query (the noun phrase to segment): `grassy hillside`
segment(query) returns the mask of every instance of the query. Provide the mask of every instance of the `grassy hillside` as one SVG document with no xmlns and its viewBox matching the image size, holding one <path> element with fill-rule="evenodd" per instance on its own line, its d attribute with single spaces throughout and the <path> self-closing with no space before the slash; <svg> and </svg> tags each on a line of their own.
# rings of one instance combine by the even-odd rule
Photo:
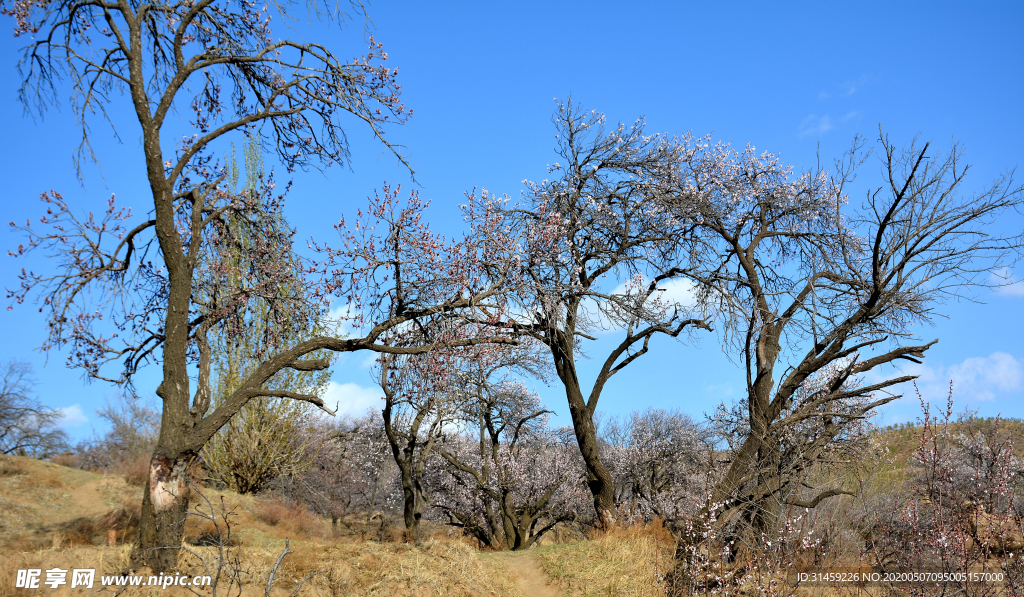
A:
<svg viewBox="0 0 1024 597">
<path fill-rule="evenodd" d="M 920 444 L 922 433 L 922 426 L 912 426 L 890 427 L 881 429 L 875 433 L 875 437 L 879 443 L 887 448 L 892 457 L 894 462 L 903 465 L 909 462 L 911 457 Z M 1013 444 L 1014 455 L 1018 458 L 1024 457 L 1024 422 L 1015 419 L 1000 421 L 998 435 L 999 439 L 1010 439 Z M 993 423 L 993 418 L 976 420 L 964 423 L 957 422 L 948 424 L 948 431 L 953 433 L 977 431 L 980 427 Z M 946 425 L 936 425 L 936 432 L 945 430 Z"/>
<path fill-rule="evenodd" d="M 659 524 L 619 529 L 584 540 L 551 543 L 520 553 L 479 552 L 474 542 L 451 536 L 441 526 L 419 547 L 395 541 L 401 530 L 373 527 L 371 534 L 354 522 L 349 530 L 335 529 L 303 508 L 226 491 L 203 489 L 192 498 L 193 507 L 209 516 L 188 518 L 179 572 L 190 575 L 222 572 L 219 595 L 224 595 L 228 580 L 239 582 L 242 597 L 264 595 L 267 580 L 288 539 L 292 553 L 283 559 L 277 572 L 271 596 L 289 595 L 311 574 L 300 595 L 312 597 L 330 596 L 575 597 L 606 595 L 653 597 L 664 595 L 663 578 L 671 567 L 676 542 Z M 139 517 L 141 488 L 116 475 L 101 475 L 29 458 L 0 456 L 0 597 L 29 594 L 14 587 L 17 569 L 96 568 L 98 574 L 125 573 Z M 838 497 L 818 510 L 816 524 L 828 533 L 824 539 L 837 542 L 831 557 L 852 561 L 864 540 L 847 529 L 851 513 L 891 505 L 879 496 L 895 495 L 908 474 L 908 463 L 922 436 L 920 427 L 882 429 L 875 434 L 873 455 L 854 469 L 834 472 L 821 485 L 858 488 L 858 495 Z M 1024 455 L 1024 423 L 1010 420 L 999 428 L 1000 437 L 1013 439 L 1017 455 Z M 122 595 L 189 595 L 185 589 L 131 588 Z M 66 586 L 46 593 L 56 597 L 85 594 Z M 949 431 L 958 432 L 964 424 L 952 424 Z"/>
<path fill-rule="evenodd" d="M 300 509 L 290 509 L 278 503 L 216 490 L 204 490 L 205 500 L 192 499 L 204 512 L 206 501 L 216 509 L 217 524 L 223 529 L 225 513 L 231 529 L 222 569 L 224 577 L 218 594 L 224 594 L 229 577 L 236 576 L 243 586 L 243 595 L 263 595 L 267 578 L 289 537 L 292 554 L 285 557 L 278 572 L 272 595 L 290 595 L 301 580 L 314 573 L 300 594 L 306 596 L 449 596 L 453 597 L 522 596 L 505 564 L 498 558 L 481 557 L 473 547 L 459 540 L 437 535 L 418 547 L 396 542 L 359 541 L 350 536 L 334 537 L 329 525 Z M 122 477 L 95 474 L 29 458 L 0 457 L 0 569 L 0 597 L 28 594 L 14 586 L 18 568 L 97 568 L 97 574 L 114 574 L 126 571 L 139 509 L 140 488 L 126 484 Z M 188 521 L 185 546 L 191 554 L 182 556 L 179 571 L 189 574 L 205 574 L 204 568 L 217 569 L 219 550 L 209 543 L 218 534 L 211 520 Z M 163 590 L 155 588 L 132 588 L 121 595 L 186 595 L 187 590 L 173 587 Z M 83 595 L 82 591 L 64 586 L 55 591 L 45 587 L 46 595 Z M 116 547 L 107 547 L 107 530 L 116 531 Z"/>
</svg>

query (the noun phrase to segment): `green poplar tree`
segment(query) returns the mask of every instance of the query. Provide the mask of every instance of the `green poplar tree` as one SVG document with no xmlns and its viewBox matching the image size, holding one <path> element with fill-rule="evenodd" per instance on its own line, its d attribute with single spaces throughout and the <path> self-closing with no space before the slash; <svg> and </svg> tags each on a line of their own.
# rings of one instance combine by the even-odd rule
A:
<svg viewBox="0 0 1024 597">
<path fill-rule="evenodd" d="M 310 403 L 282 398 L 261 396 L 252 399 L 208 442 L 202 452 L 208 478 L 242 494 L 258 493 L 277 477 L 299 474 L 308 469 L 317 451 L 309 446 L 310 433 L 305 432 L 312 424 L 314 406 Z M 262 302 L 261 307 L 246 313 L 238 325 L 225 328 L 210 335 L 212 396 L 215 407 L 231 395 L 262 361 L 261 355 L 266 349 L 267 338 L 274 337 L 278 343 L 294 344 L 313 336 L 317 330 L 300 330 L 286 313 L 272 313 Z M 326 391 L 331 371 L 298 371 L 284 368 L 266 384 L 270 388 L 319 395 Z M 244 147 L 245 185 L 240 193 L 253 193 L 263 186 L 264 169 L 261 149 L 254 139 Z M 243 221 L 232 221 L 243 232 L 241 248 L 227 257 L 226 271 L 234 272 L 232 284 L 243 284 L 249 240 L 261 232 Z M 239 170 L 233 146 L 228 173 L 231 190 L 237 189 Z M 303 301 L 303 289 L 297 285 L 291 288 L 281 288 L 280 295 Z M 279 214 L 280 225 L 287 226 L 283 214 Z M 296 268 L 300 265 L 293 260 L 287 266 Z M 270 325 L 285 329 L 271 332 Z"/>
</svg>

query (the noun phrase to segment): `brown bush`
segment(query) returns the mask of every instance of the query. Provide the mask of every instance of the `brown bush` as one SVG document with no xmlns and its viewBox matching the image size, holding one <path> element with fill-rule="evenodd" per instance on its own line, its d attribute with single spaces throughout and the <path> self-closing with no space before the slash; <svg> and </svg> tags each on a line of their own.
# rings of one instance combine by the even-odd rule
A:
<svg viewBox="0 0 1024 597">
<path fill-rule="evenodd" d="M 33 470 L 19 481 L 19 488 L 22 492 L 34 489 L 61 489 L 66 487 L 64 480 L 60 476 L 59 472 L 50 468 L 34 468 Z M 22 473 L 28 473 L 31 471 L 25 469 Z M 19 463 L 16 466 L 24 466 Z"/>
<path fill-rule="evenodd" d="M 44 537 L 36 536 L 26 533 L 17 533 L 10 538 L 2 547 L 1 552 L 5 554 L 9 554 L 29 552 L 36 552 L 49 546 L 49 539 Z"/>
<path fill-rule="evenodd" d="M 254 504 L 253 516 L 258 520 L 271 526 L 279 527 L 292 532 L 298 536 L 315 537 L 325 536 L 326 530 L 326 524 L 308 509 L 298 504 L 289 504 L 276 499 L 256 500 Z"/>
<path fill-rule="evenodd" d="M 184 540 L 193 545 L 214 546 L 218 545 L 231 546 L 236 546 L 242 544 L 231 532 L 229 527 L 219 515 L 216 519 L 216 523 L 213 519 L 199 516 L 190 516 L 185 525 Z"/>
<path fill-rule="evenodd" d="M 114 473 L 122 476 L 129 485 L 140 487 L 144 487 L 148 479 L 150 456 L 147 454 L 141 454 L 136 456 L 119 461 L 114 468 Z"/>
<path fill-rule="evenodd" d="M 96 525 L 100 531 L 115 531 L 118 544 L 132 541 L 137 536 L 141 512 L 141 505 L 137 503 L 128 502 L 121 508 L 112 510 L 100 518 Z"/>
<path fill-rule="evenodd" d="M 23 465 L 15 460 L 15 459 L 0 455 L 0 476 L 10 476 L 26 474 L 26 470 Z"/>
<path fill-rule="evenodd" d="M 258 520 L 271 526 L 277 526 L 291 514 L 293 510 L 283 503 L 277 500 L 257 500 L 254 505 L 254 517 Z"/>
<path fill-rule="evenodd" d="M 97 520 L 85 517 L 81 517 L 61 525 L 61 534 L 63 540 L 59 542 L 59 546 L 68 547 L 72 547 L 92 545 L 101 543 L 100 539 L 105 537 L 105 530 L 98 525 Z"/>
<path fill-rule="evenodd" d="M 70 468 L 80 468 L 80 458 L 75 454 L 70 452 L 58 454 L 49 459 L 50 461 L 58 465 Z"/>
</svg>

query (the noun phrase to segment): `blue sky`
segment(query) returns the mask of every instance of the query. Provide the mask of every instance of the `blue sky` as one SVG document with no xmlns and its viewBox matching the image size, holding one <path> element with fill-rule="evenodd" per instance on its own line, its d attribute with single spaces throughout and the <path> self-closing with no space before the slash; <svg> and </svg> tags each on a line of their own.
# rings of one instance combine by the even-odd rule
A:
<svg viewBox="0 0 1024 597">
<path fill-rule="evenodd" d="M 524 179 L 540 179 L 554 158 L 553 99 L 570 97 L 621 122 L 644 116 L 651 132 L 712 134 L 715 139 L 774 152 L 801 169 L 831 163 L 859 133 L 876 139 L 879 125 L 900 145 L 919 134 L 942 148 L 960 140 L 974 169 L 966 188 L 980 189 L 1003 171 L 1024 165 L 1024 2 L 785 3 L 732 3 L 378 2 L 369 6 L 377 37 L 400 72 L 404 100 L 415 112 L 407 125 L 390 130 L 390 139 L 405 146 L 437 229 L 455 231 L 460 222 L 456 206 L 473 187 L 518 196 Z M 52 187 L 84 209 L 95 209 L 112 193 L 141 213 L 148 205 L 136 124 L 119 121 L 121 144 L 98 121 L 92 126 L 101 168 L 86 166 L 84 189 L 75 178 L 71 153 L 79 141 L 68 105 L 33 119 L 16 102 L 18 51 L 25 39 L 0 38 L 0 105 L 5 135 L 0 164 L 7 189 L 1 200 L 4 222 L 39 216 L 38 194 Z M 942 399 L 951 378 L 957 383 L 957 403 L 985 414 L 1024 415 L 1024 288 L 978 295 L 981 303 L 946 304 L 938 310 L 949 317 L 919 332 L 924 339 L 940 338 L 918 373 L 927 399 Z M 723 356 L 714 335 L 693 346 L 659 338 L 648 355 L 621 374 L 606 388 L 601 410 L 618 414 L 649 406 L 677 408 L 698 417 L 743 391 L 743 374 Z M 412 188 L 408 173 L 353 122 L 351 168 L 296 174 L 287 214 L 301 237 L 328 238 L 340 215 L 353 212 L 385 180 Z M 65 369 L 62 354 L 42 355 L 32 349 L 42 342 L 46 326 L 33 308 L 0 311 L 0 361 L 19 357 L 35 364 L 41 399 L 55 407 L 68 408 L 67 429 L 76 436 L 89 435 L 97 408 L 117 390 L 99 383 L 85 384 L 79 372 Z M 340 359 L 329 398 L 356 412 L 378 404 L 364 354 Z M 361 28 L 318 27 L 301 33 L 345 54 L 357 54 L 364 46 Z M 884 423 L 912 420 L 917 412 L 916 399 L 890 405 L 880 420 Z M 562 424 L 569 421 L 559 388 L 537 387 Z M 879 174 L 877 163 L 869 162 L 861 172 L 855 202 Z M 10 288 L 22 263 L 1 257 L 0 278 Z M 155 371 L 139 379 L 141 394 L 151 393 L 157 382 Z M 999 223 L 1008 231 L 1024 228 L 1024 218 L 1014 214 Z M 4 231 L 4 248 L 15 247 L 22 239 Z"/>
</svg>

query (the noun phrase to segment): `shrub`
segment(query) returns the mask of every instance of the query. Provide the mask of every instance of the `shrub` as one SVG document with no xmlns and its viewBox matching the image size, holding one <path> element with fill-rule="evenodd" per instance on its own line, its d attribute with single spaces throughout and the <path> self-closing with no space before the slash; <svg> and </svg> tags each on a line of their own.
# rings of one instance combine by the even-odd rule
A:
<svg viewBox="0 0 1024 597">
<path fill-rule="evenodd" d="M 911 476 L 905 497 L 872 523 L 865 533 L 867 553 L 881 570 L 962 572 L 977 571 L 1005 572 L 1011 586 L 1020 586 L 1022 579 L 1019 559 L 1009 556 L 1023 549 L 1024 511 L 1024 466 L 1013 454 L 1013 443 L 999 419 L 980 420 L 967 413 L 952 423 L 953 400 L 951 387 L 945 411 L 933 417 L 927 404 L 922 400 L 923 413 L 911 465 Z M 969 596 L 996 594 L 992 583 L 966 581 L 949 584 L 947 588 Z M 895 585 L 900 592 L 911 595 L 926 595 L 930 589 L 926 586 Z"/>
</svg>

